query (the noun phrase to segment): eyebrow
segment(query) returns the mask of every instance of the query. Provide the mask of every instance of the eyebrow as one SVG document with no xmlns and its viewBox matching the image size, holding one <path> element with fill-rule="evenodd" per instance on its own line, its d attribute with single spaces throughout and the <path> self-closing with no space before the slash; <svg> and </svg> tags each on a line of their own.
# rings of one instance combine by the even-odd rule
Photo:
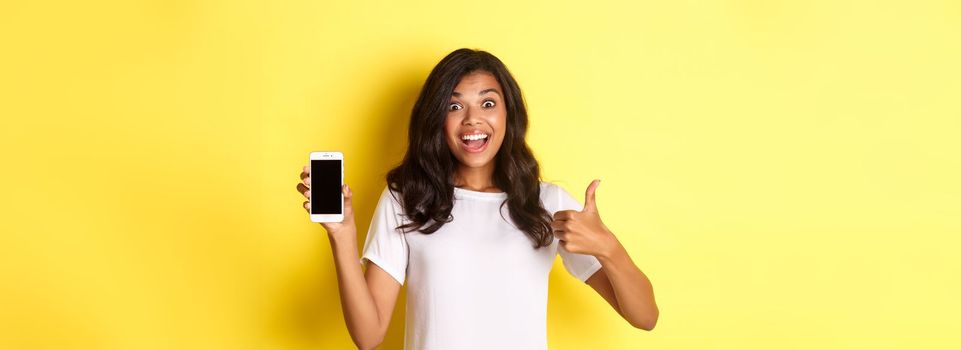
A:
<svg viewBox="0 0 961 350">
<path fill-rule="evenodd" d="M 482 95 L 491 92 L 498 93 L 496 94 L 500 95 L 500 92 L 495 88 L 489 88 L 479 92 L 478 95 Z M 454 93 L 453 91 L 453 96 L 458 97 L 459 97 L 463 94 L 460 93 L 455 91 Z"/>
</svg>

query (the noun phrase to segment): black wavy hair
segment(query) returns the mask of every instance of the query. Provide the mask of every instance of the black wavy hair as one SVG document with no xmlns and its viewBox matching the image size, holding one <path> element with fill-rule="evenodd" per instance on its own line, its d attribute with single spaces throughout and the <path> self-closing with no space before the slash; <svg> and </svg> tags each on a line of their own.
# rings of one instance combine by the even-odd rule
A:
<svg viewBox="0 0 961 350">
<path fill-rule="evenodd" d="M 396 227 L 406 232 L 416 229 L 425 234 L 431 234 L 452 220 L 454 177 L 458 162 L 445 140 L 445 123 L 453 90 L 464 76 L 479 71 L 492 74 L 503 89 L 507 114 L 505 139 L 493 160 L 495 165 L 492 183 L 508 194 L 501 206 L 508 205 L 509 213 L 514 225 L 529 237 L 535 249 L 552 244 L 553 236 L 550 224 L 552 217 L 540 202 L 540 174 L 538 162 L 525 141 L 528 124 L 528 116 L 520 88 L 502 61 L 485 51 L 462 48 L 449 53 L 432 69 L 412 109 L 408 133 L 408 148 L 402 163 L 388 172 L 386 177 L 389 188 L 402 196 L 400 201 L 409 223 Z"/>
</svg>

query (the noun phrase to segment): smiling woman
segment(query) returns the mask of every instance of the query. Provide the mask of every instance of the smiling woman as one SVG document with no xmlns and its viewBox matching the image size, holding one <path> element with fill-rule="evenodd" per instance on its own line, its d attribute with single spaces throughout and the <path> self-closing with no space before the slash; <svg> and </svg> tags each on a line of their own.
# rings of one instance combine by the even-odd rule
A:
<svg viewBox="0 0 961 350">
<path fill-rule="evenodd" d="M 658 314 L 650 284 L 601 220 L 594 204 L 595 181 L 589 188 L 587 205 L 582 206 L 561 187 L 540 180 L 539 166 L 525 140 L 528 124 L 526 109 L 517 83 L 500 60 L 485 51 L 458 49 L 446 56 L 431 72 L 411 113 L 407 152 L 402 163 L 387 174 L 387 185 L 381 194 L 367 234 L 360 263 L 369 262 L 364 276 L 356 262 L 356 231 L 351 206 L 352 191 L 344 187 L 345 225 L 325 224 L 332 241 L 347 326 L 357 346 L 366 350 L 382 343 L 401 286 L 407 282 L 405 349 L 546 349 L 546 315 L 548 276 L 556 256 L 561 255 L 565 269 L 574 277 L 595 289 L 615 310 L 637 328 L 652 330 Z M 297 187 L 306 194 L 309 190 L 301 183 Z M 309 179 L 309 168 L 301 177 Z"/>
</svg>

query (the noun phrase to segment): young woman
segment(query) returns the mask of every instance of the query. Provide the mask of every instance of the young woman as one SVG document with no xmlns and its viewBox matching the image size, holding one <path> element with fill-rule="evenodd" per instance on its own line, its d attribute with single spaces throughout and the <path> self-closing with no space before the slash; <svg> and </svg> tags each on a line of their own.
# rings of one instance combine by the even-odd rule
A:
<svg viewBox="0 0 961 350">
<path fill-rule="evenodd" d="M 578 280 L 586 282 L 634 327 L 651 331 L 659 315 L 650 281 L 634 264 L 624 248 L 601 220 L 593 197 L 600 180 L 593 181 L 587 190 L 583 207 L 566 191 L 557 185 L 540 181 L 539 165 L 524 140 L 529 121 L 519 86 L 500 59 L 486 52 L 460 48 L 444 57 L 430 73 L 413 108 L 409 127 L 408 150 L 402 163 L 387 174 L 387 184 L 376 207 L 358 265 L 356 227 L 351 206 L 352 191 L 344 185 L 345 220 L 340 223 L 324 223 L 334 252 L 342 307 L 350 336 L 360 349 L 373 349 L 383 341 L 401 285 L 407 284 L 405 349 L 546 349 L 546 310 L 549 272 L 556 255 L 560 253 L 565 269 Z M 305 166 L 297 189 L 309 199 L 310 168 Z M 302 203 L 309 212 L 309 202 Z"/>
</svg>

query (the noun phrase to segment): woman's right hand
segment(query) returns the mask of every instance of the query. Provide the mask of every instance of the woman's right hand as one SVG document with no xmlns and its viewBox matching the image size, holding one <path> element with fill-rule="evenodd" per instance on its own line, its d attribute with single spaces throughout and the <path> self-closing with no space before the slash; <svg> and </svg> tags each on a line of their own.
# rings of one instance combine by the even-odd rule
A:
<svg viewBox="0 0 961 350">
<path fill-rule="evenodd" d="M 342 188 L 343 197 L 344 219 L 342 222 L 338 222 L 320 223 L 331 236 L 336 236 L 333 238 L 345 238 L 340 236 L 351 236 L 346 238 L 356 238 L 356 227 L 354 222 L 354 218 L 351 201 L 352 197 L 352 192 L 346 183 Z M 310 182 L 310 166 L 308 165 L 303 168 L 301 175 L 300 173 L 301 182 L 297 184 L 297 190 L 309 200 L 303 202 L 303 208 L 310 214 L 310 190 L 309 186 Z"/>
</svg>

